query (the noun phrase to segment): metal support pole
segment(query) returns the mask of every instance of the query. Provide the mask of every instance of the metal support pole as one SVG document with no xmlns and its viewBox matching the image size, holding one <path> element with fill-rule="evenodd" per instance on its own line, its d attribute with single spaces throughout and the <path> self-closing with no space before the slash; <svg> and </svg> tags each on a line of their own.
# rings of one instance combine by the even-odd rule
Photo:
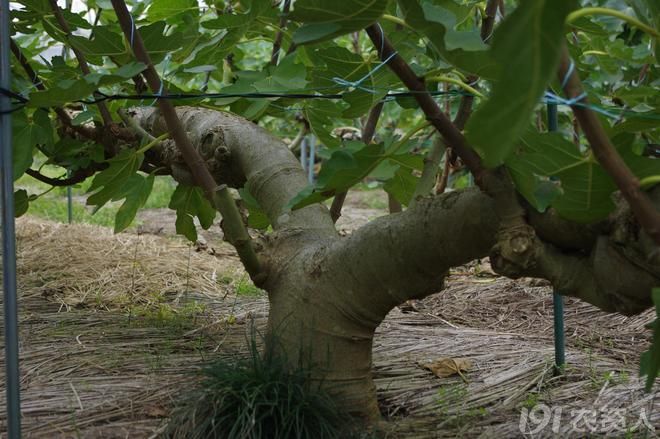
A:
<svg viewBox="0 0 660 439">
<path fill-rule="evenodd" d="M 73 210 L 72 191 L 71 186 L 66 186 L 67 208 L 67 216 L 68 224 L 72 224 L 73 220 Z M 69 52 L 67 45 L 62 45 L 62 56 L 65 61 L 67 60 Z M 66 0 L 65 5 L 66 3 L 66 8 L 69 12 L 72 7 L 73 0 Z M 69 170 L 67 173 L 67 177 L 71 177 L 71 173 Z"/>
<path fill-rule="evenodd" d="M 304 137 L 301 143 L 300 152 L 300 161 L 303 171 L 307 170 L 306 169 L 307 163 L 307 137 Z"/>
<path fill-rule="evenodd" d="M 556 292 L 553 292 L 553 306 L 554 328 L 555 360 L 555 366 L 559 372 L 565 363 L 565 341 L 564 322 L 563 297 Z M 547 106 L 548 131 L 553 132 L 558 131 L 558 122 L 557 105 L 553 103 L 549 103 Z"/>
<path fill-rule="evenodd" d="M 310 136 L 310 142 L 309 147 L 310 145 L 308 168 L 307 167 L 308 175 L 308 182 L 313 185 L 314 181 L 314 173 L 315 155 L 316 139 L 313 133 Z"/>
<path fill-rule="evenodd" d="M 0 94 L 0 159 L 0 190 L 2 207 L 2 249 L 4 318 L 5 340 L 6 384 L 7 408 L 7 438 L 16 439 L 20 438 L 20 414 L 18 330 L 15 230 L 14 209 L 12 145 L 11 116 L 10 112 L 11 104 L 9 97 Z M 9 0 L 0 0 L 0 86 L 8 91 L 11 87 L 10 52 L 10 23 Z"/>
<path fill-rule="evenodd" d="M 72 195 L 72 191 L 71 187 L 68 186 L 66 189 L 67 199 L 67 212 L 68 224 L 72 224 L 73 218 L 73 206 Z"/>
<path fill-rule="evenodd" d="M 67 214 L 68 224 L 72 224 L 73 220 L 73 209 L 72 190 L 71 186 L 67 186 L 66 188 L 67 204 Z M 70 171 L 66 173 L 69 177 L 71 176 L 71 172 Z"/>
</svg>

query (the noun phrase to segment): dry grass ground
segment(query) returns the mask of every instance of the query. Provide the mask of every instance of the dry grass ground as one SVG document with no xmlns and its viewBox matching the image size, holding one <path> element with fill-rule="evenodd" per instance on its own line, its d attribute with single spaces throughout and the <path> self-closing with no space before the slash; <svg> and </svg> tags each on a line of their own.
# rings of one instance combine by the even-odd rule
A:
<svg viewBox="0 0 660 439">
<path fill-rule="evenodd" d="M 193 249 L 178 239 L 159 236 L 127 234 L 113 235 L 107 229 L 85 225 L 65 225 L 27 218 L 18 220 L 23 437 L 159 437 L 171 409 L 194 382 L 199 366 L 220 355 L 243 355 L 249 321 L 263 328 L 267 314 L 267 300 L 263 296 L 246 294 L 238 261 L 229 247 L 214 241 L 215 255 Z M 640 353 L 648 347 L 650 312 L 631 318 L 605 314 L 588 305 L 569 300 L 566 304 L 567 366 L 562 376 L 553 375 L 552 301 L 550 288 L 527 280 L 513 281 L 488 275 L 486 266 L 478 265 L 453 271 L 445 291 L 392 313 L 377 331 L 374 349 L 375 377 L 383 410 L 388 414 L 391 436 L 418 438 L 451 437 L 520 437 L 521 410 L 543 403 L 562 412 L 556 425 L 558 437 L 586 437 L 584 422 L 573 422 L 583 408 L 597 414 L 599 424 L 613 413 L 622 416 L 628 430 L 643 411 L 651 426 L 660 431 L 660 404 L 653 393 L 645 394 L 637 372 Z M 444 357 L 470 359 L 471 367 L 460 375 L 438 378 L 418 363 Z M 642 428 L 628 437 L 655 437 L 655 433 Z M 534 437 L 553 437 L 552 422 Z M 625 437 L 625 430 L 611 430 L 612 437 Z M 4 389 L 0 389 L 0 406 L 4 406 Z"/>
</svg>

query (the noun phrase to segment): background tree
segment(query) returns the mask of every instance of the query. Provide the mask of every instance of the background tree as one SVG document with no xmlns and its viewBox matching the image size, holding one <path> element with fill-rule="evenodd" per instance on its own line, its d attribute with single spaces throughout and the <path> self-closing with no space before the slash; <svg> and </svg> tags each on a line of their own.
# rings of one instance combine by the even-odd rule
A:
<svg viewBox="0 0 660 439">
<path fill-rule="evenodd" d="M 88 0 L 77 13 L 54 0 L 21 0 L 13 13 L 15 88 L 14 134 L 15 178 L 24 173 L 54 186 L 69 186 L 93 177 L 87 203 L 98 209 L 111 201 L 121 201 L 114 230 L 126 229 L 147 199 L 156 177 L 167 173 L 179 182 L 169 206 L 177 211 L 176 231 L 195 241 L 194 216 L 207 229 L 220 210 L 225 238 L 235 246 L 252 280 L 270 294 L 269 331 L 277 336 L 274 349 L 292 364 L 304 363 L 351 412 L 372 420 L 379 416 L 371 373 L 371 350 L 374 330 L 394 306 L 441 290 L 447 269 L 488 255 L 495 271 L 509 277 L 532 276 L 548 279 L 561 294 L 576 296 L 610 312 L 638 313 L 652 305 L 652 288 L 660 284 L 660 164 L 658 156 L 658 6 L 653 0 L 603 1 L 556 0 L 519 2 L 456 0 L 341 1 L 303 0 L 274 4 L 269 0 L 232 1 L 160 0 L 133 2 Z M 381 181 L 384 189 L 406 210 L 372 221 L 346 238 L 338 235 L 334 225 L 347 190 L 369 176 Z M 322 164 L 316 184 L 310 185 L 297 159 L 278 137 L 299 138 L 309 129 L 320 140 Z M 252 239 L 227 188 L 237 188 L 250 212 L 247 225 L 267 231 Z M 560 132 L 548 134 L 541 99 L 560 105 Z M 434 194 L 439 172 L 443 192 L 448 169 L 465 167 L 454 174 L 453 192 Z M 22 215 L 37 196 L 20 189 L 16 194 L 17 210 Z M 361 133 L 361 140 L 342 140 L 334 128 L 354 125 Z M 34 167 L 41 163 L 61 167 L 61 177 L 48 177 Z M 648 356 L 646 367 L 652 380 L 660 363 L 658 349 Z M 52 47 L 71 49 L 73 58 L 41 56 Z M 334 197 L 331 214 L 322 201 Z"/>
</svg>

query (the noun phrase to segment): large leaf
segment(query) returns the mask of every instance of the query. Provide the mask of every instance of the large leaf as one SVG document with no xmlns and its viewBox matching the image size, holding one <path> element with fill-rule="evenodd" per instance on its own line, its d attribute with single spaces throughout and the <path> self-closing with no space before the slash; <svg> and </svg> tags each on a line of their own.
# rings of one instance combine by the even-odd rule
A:
<svg viewBox="0 0 660 439">
<path fill-rule="evenodd" d="M 152 22 L 171 19 L 174 16 L 198 9 L 198 4 L 197 0 L 154 0 L 151 4 L 147 12 L 147 18 Z"/>
<path fill-rule="evenodd" d="M 555 75 L 561 49 L 564 39 L 564 25 L 567 14 L 575 8 L 576 0 L 538 0 L 521 2 L 520 6 L 498 27 L 493 39 L 493 56 L 502 67 L 489 99 L 479 107 L 467 124 L 466 129 L 467 138 L 471 144 L 481 155 L 486 166 L 493 167 L 501 164 L 512 150 L 528 123 L 532 113 L 551 78 Z"/>
<path fill-rule="evenodd" d="M 39 109 L 34 112 L 31 118 L 28 118 L 27 114 L 23 112 L 14 113 L 12 120 L 12 126 L 13 174 L 14 180 L 18 179 L 32 164 L 34 147 L 42 144 L 45 148 L 53 145 L 53 133 L 50 120 L 47 111 Z"/>
<path fill-rule="evenodd" d="M 382 0 L 297 0 L 294 4 L 294 9 L 290 15 L 291 19 L 305 24 L 296 30 L 293 37 L 295 43 L 300 44 L 316 42 L 363 29 L 378 20 L 386 10 L 387 2 Z"/>
<path fill-rule="evenodd" d="M 29 207 L 29 197 L 27 191 L 24 189 L 19 189 L 14 194 L 14 214 L 17 218 L 21 216 L 26 213 Z"/>
<path fill-rule="evenodd" d="M 307 77 L 307 68 L 301 63 L 296 63 L 296 54 L 290 54 L 281 60 L 279 64 L 273 69 L 271 76 L 253 83 L 253 87 L 258 91 L 265 92 L 293 92 L 304 89 L 307 84 L 306 75 Z"/>
<path fill-rule="evenodd" d="M 206 230 L 212 225 L 216 214 L 215 210 L 205 197 L 201 189 L 195 186 L 191 186 L 179 184 L 172 195 L 168 208 L 176 210 L 177 219 L 175 224 L 177 233 L 182 235 L 193 242 L 197 240 L 197 231 L 194 222 L 194 217 L 198 218 L 201 226 Z"/>
<path fill-rule="evenodd" d="M 57 83 L 46 90 L 34 92 L 30 94 L 29 98 L 28 106 L 33 107 L 42 107 L 61 106 L 87 97 L 92 94 L 96 87 L 95 85 L 81 78 L 76 80 L 62 80 Z"/>
<path fill-rule="evenodd" d="M 302 191 L 288 203 L 290 208 L 296 209 L 328 199 L 338 193 L 346 190 L 359 182 L 371 173 L 382 160 L 387 156 L 383 144 L 365 145 L 356 151 L 352 151 L 348 148 L 341 149 L 334 151 L 331 157 L 323 164 L 315 186 L 311 186 Z M 358 145 L 362 142 L 352 142 Z"/>
<path fill-rule="evenodd" d="M 555 208 L 560 215 L 568 219 L 580 222 L 593 222 L 604 218 L 615 207 L 610 197 L 616 187 L 610 178 L 601 167 L 590 152 L 582 154 L 573 143 L 565 139 L 558 133 L 542 133 L 529 132 L 522 139 L 522 146 L 507 159 L 506 164 L 510 171 L 519 192 L 540 211 L 549 204 Z M 549 185 L 553 180 L 561 192 L 551 200 L 547 200 Z"/>
<path fill-rule="evenodd" d="M 176 35 L 165 35 L 165 27 L 166 25 L 164 21 L 158 21 L 151 24 L 138 28 L 145 46 L 154 64 L 161 62 L 165 57 L 167 55 L 173 53 L 182 46 L 184 42 L 183 39 Z"/>
<path fill-rule="evenodd" d="M 627 2 L 634 10 L 639 19 L 657 30 L 660 30 L 660 3 L 656 0 L 627 0 Z M 651 39 L 652 44 L 654 44 L 655 48 L 654 54 L 657 62 L 660 62 L 660 44 L 657 39 Z"/>
<path fill-rule="evenodd" d="M 265 212 L 261 208 L 257 200 L 252 196 L 247 187 L 239 189 L 239 193 L 244 204 L 248 211 L 248 226 L 257 229 L 266 229 L 270 226 L 270 222 Z"/>
<path fill-rule="evenodd" d="M 113 200 L 125 198 L 125 200 L 116 213 L 114 231 L 116 234 L 128 228 L 136 216 L 138 210 L 145 204 L 153 188 L 154 180 L 154 175 L 150 175 L 146 177 L 136 173 L 130 177 L 124 186 L 122 194 Z"/>
<path fill-rule="evenodd" d="M 70 36 L 69 40 L 74 47 L 83 53 L 88 56 L 111 56 L 113 57 L 122 55 L 126 53 L 127 49 L 120 34 L 109 26 L 99 26 L 94 28 L 92 40 L 86 38 L 74 35 Z"/>
<path fill-rule="evenodd" d="M 120 199 L 125 192 L 125 185 L 129 180 L 138 170 L 144 158 L 144 155 L 133 150 L 124 150 L 108 161 L 108 167 L 96 175 L 93 180 L 88 191 L 93 194 L 88 197 L 87 204 L 96 206 L 95 211 L 99 209 L 112 199 Z"/>
<path fill-rule="evenodd" d="M 394 197 L 400 204 L 407 206 L 410 202 L 417 186 L 419 178 L 413 175 L 410 169 L 399 168 L 391 179 L 386 182 L 383 188 L 386 192 Z"/>
<path fill-rule="evenodd" d="M 312 72 L 313 88 L 325 93 L 343 93 L 345 102 L 349 104 L 349 108 L 345 109 L 341 116 L 347 118 L 353 118 L 362 116 L 377 102 L 382 99 L 386 92 L 385 88 L 380 86 L 388 69 L 380 69 L 373 74 L 372 71 L 375 67 L 358 55 L 342 47 L 331 46 L 314 51 L 310 55 L 310 59 L 315 64 Z"/>
<path fill-rule="evenodd" d="M 464 70 L 482 77 L 489 78 L 495 77 L 498 70 L 498 65 L 491 57 L 490 52 L 480 40 L 477 32 L 460 32 L 455 30 L 457 19 L 457 5 L 451 0 L 397 0 L 400 8 L 407 23 L 414 29 L 427 37 L 435 51 L 450 63 Z"/>
<path fill-rule="evenodd" d="M 338 148 L 341 144 L 340 140 L 331 135 L 333 119 L 341 115 L 343 108 L 339 102 L 334 102 L 326 100 L 308 100 L 304 108 L 305 116 L 310 125 L 312 132 L 320 139 L 323 144 L 329 148 Z"/>
</svg>

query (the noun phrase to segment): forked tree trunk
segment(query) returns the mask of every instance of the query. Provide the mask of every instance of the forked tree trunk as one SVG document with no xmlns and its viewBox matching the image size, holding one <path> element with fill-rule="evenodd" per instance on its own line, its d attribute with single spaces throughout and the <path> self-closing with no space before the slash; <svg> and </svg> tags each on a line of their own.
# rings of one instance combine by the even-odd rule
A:
<svg viewBox="0 0 660 439">
<path fill-rule="evenodd" d="M 459 191 L 420 199 L 411 209 L 372 221 L 347 237 L 339 237 L 326 207 L 315 205 L 291 212 L 286 209 L 287 202 L 307 185 L 306 177 L 298 162 L 283 143 L 252 123 L 234 115 L 203 109 L 180 107 L 177 111 L 190 139 L 205 159 L 217 182 L 236 187 L 246 186 L 268 216 L 275 230 L 262 240 L 259 250 L 265 272 L 259 277 L 260 286 L 268 292 L 270 304 L 269 331 L 275 350 L 295 368 L 301 366 L 311 373 L 311 378 L 333 393 L 342 406 L 355 415 L 371 421 L 380 417 L 372 377 L 372 343 L 375 330 L 391 309 L 407 300 L 424 297 L 441 290 L 446 273 L 450 268 L 487 255 L 495 243 L 499 223 L 492 199 L 475 189 Z M 608 311 L 630 314 L 640 312 L 651 305 L 650 289 L 660 283 L 660 256 L 646 235 L 631 225 L 632 217 L 623 207 L 609 220 L 594 226 L 581 226 L 561 220 L 551 213 L 542 215 L 531 212 L 528 219 L 542 244 L 537 263 L 526 274 L 549 279 L 562 294 L 576 296 Z M 175 146 L 167 142 L 146 158 L 156 165 L 168 167 L 179 181 L 192 181 Z M 153 108 L 136 108 L 130 114 L 148 131 L 157 136 L 165 131 L 165 124 Z M 660 189 L 654 202 L 660 207 Z"/>
<path fill-rule="evenodd" d="M 347 238 L 333 237 L 324 240 L 304 233 L 282 239 L 284 243 L 273 243 L 273 253 L 279 256 L 272 260 L 271 272 L 264 287 L 268 292 L 270 303 L 269 330 L 279 350 L 294 367 L 301 364 L 354 415 L 373 420 L 380 417 L 372 377 L 372 344 L 375 330 L 394 306 L 412 298 L 419 298 L 441 290 L 448 268 L 487 254 L 497 222 L 492 213 L 489 199 L 476 191 L 466 191 L 423 201 L 414 209 L 373 222 Z M 421 228 L 416 225 L 417 219 L 424 211 L 431 227 Z M 456 215 L 474 220 L 453 221 Z M 401 253 L 401 248 L 408 248 L 408 252 Z"/>
</svg>

